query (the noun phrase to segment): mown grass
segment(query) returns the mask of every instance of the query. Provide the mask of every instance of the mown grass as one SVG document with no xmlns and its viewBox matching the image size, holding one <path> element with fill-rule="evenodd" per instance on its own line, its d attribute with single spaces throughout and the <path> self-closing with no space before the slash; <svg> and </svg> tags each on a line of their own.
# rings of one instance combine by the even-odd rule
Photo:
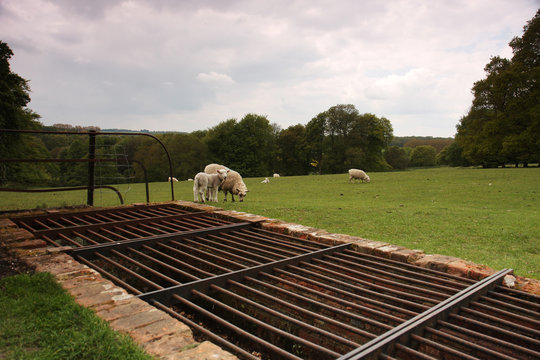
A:
<svg viewBox="0 0 540 360">
<path fill-rule="evenodd" d="M 248 178 L 244 179 L 250 191 L 244 202 L 230 202 L 222 203 L 223 194 L 219 194 L 219 207 L 252 213 L 327 230 L 331 232 L 348 234 L 420 250 L 430 254 L 440 254 L 458 257 L 497 269 L 513 268 L 517 275 L 540 279 L 540 213 L 540 168 L 510 168 L 488 169 L 456 168 L 430 168 L 398 172 L 370 173 L 371 183 L 348 183 L 348 174 L 271 178 L 269 184 L 261 184 L 262 178 Z M 170 183 L 150 183 L 151 201 L 170 201 Z M 193 200 L 192 182 L 179 182 L 174 184 L 176 199 Z M 125 195 L 128 203 L 145 201 L 143 184 L 136 184 Z M 108 206 L 119 204 L 114 192 L 107 190 L 96 196 L 96 205 Z M 68 205 L 74 194 L 61 193 L 53 196 Z M 18 203 L 5 197 L 0 202 L 0 210 Z M 45 202 L 48 206 L 63 205 L 44 198 L 33 205 Z M 78 195 L 78 201 L 84 203 L 87 196 L 83 193 Z"/>
<path fill-rule="evenodd" d="M 53 276 L 48 273 L 38 273 L 33 275 L 25 274 L 0 279 L 0 358 L 21 360 L 40 359 L 72 359 L 76 360 L 113 359 L 153 359 L 146 354 L 128 337 L 115 332 L 108 327 L 107 323 L 95 316 L 93 312 L 76 304 L 71 296 L 57 284 Z"/>
</svg>

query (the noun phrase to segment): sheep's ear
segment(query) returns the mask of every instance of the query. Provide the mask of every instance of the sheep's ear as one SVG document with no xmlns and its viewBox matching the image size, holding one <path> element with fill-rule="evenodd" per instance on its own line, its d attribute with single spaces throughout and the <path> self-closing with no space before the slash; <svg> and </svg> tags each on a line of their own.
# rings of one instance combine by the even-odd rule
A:
<svg viewBox="0 0 540 360">
<path fill-rule="evenodd" d="M 230 169 L 226 169 L 228 170 L 225 172 L 229 173 L 230 171 Z"/>
</svg>

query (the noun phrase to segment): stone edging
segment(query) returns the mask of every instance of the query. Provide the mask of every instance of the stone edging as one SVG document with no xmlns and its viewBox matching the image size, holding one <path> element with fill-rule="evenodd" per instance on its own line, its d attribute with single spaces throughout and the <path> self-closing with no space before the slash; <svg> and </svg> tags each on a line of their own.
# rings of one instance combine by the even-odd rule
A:
<svg viewBox="0 0 540 360">
<path fill-rule="evenodd" d="M 146 352 L 160 359 L 173 360 L 204 359 L 215 359 L 232 360 L 238 358 L 208 341 L 201 343 L 196 342 L 189 327 L 162 311 L 133 296 L 85 265 L 79 263 L 58 248 L 47 248 L 45 241 L 33 238 L 32 234 L 25 229 L 21 229 L 8 219 L 0 217 L 0 241 L 29 265 L 34 266 L 37 272 L 51 272 L 60 284 L 74 297 L 76 302 L 95 311 L 97 315 L 107 321 L 113 329 L 129 334 Z M 323 230 L 237 211 L 225 210 L 212 206 L 185 201 L 175 201 L 174 203 L 186 208 L 211 212 L 223 218 L 232 218 L 250 222 L 257 222 L 263 228 L 285 234 L 333 245 L 351 243 L 359 251 L 446 272 L 455 275 L 478 280 L 495 273 L 493 269 L 454 257 L 439 255 L 429 255 L 419 250 L 412 250 L 386 243 L 342 234 L 334 234 Z M 540 295 L 540 281 L 521 277 L 507 276 L 504 284 L 510 287 Z"/>
</svg>

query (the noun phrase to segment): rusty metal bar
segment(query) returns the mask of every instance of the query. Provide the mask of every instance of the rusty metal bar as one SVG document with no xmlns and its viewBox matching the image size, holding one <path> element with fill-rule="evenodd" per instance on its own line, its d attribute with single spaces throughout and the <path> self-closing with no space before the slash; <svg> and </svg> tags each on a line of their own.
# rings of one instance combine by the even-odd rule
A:
<svg viewBox="0 0 540 360">
<path fill-rule="evenodd" d="M 404 323 L 405 319 L 374 309 L 330 295 L 327 293 L 316 290 L 297 283 L 283 279 L 283 278 L 266 273 L 259 273 L 259 276 L 267 278 L 294 288 L 300 291 L 306 292 L 312 295 L 326 299 L 333 303 L 341 304 L 348 309 L 355 309 L 364 313 L 364 316 L 370 316 L 374 319 L 378 317 L 394 323 L 395 324 L 399 324 Z M 274 269 L 275 272 L 282 273 L 281 269 Z"/>
<path fill-rule="evenodd" d="M 294 266 L 288 266 L 292 270 L 306 274 L 308 276 L 313 276 L 333 284 L 337 284 L 342 287 L 348 288 L 354 291 L 358 292 L 394 303 L 402 304 L 402 305 L 422 311 L 429 309 L 429 306 L 401 298 L 402 293 L 391 292 L 394 295 L 388 295 L 383 292 L 384 288 L 375 287 L 375 290 L 382 290 L 378 292 L 363 286 L 370 286 L 372 283 L 364 283 L 354 278 L 334 272 L 329 272 L 330 274 L 336 276 L 336 278 L 328 276 L 302 268 Z M 352 282 L 347 282 L 338 280 L 337 277 L 342 277 L 343 278 Z M 354 285 L 354 282 L 358 282 L 361 286 Z"/>
<path fill-rule="evenodd" d="M 409 318 L 417 315 L 419 312 L 415 311 L 411 311 L 404 308 L 396 306 L 364 296 L 359 295 L 353 292 L 348 291 L 311 279 L 305 277 L 301 277 L 297 274 L 286 271 L 282 269 L 276 269 L 275 267 L 274 272 L 281 274 L 285 277 L 292 277 L 305 283 L 313 284 L 315 287 L 327 290 L 340 295 L 357 300 L 364 304 L 368 304 L 375 307 L 384 309 L 387 311 L 398 312 L 403 314 L 403 319 Z M 337 281 L 333 285 L 340 285 L 341 282 Z M 354 288 L 348 287 L 352 290 Z"/>
<path fill-rule="evenodd" d="M 315 319 L 341 327 L 351 332 L 355 332 L 364 337 L 373 338 L 372 334 L 364 331 L 357 328 L 340 322 L 333 319 L 305 309 L 291 303 L 272 296 L 264 292 L 257 290 L 233 280 L 229 280 L 228 283 L 232 285 L 243 289 L 249 292 L 270 300 L 272 303 L 277 304 L 293 309 L 299 313 L 303 313 L 304 317 L 308 317 L 311 319 Z M 270 313 L 287 321 L 308 329 L 309 331 L 316 332 L 341 343 L 355 348 L 361 345 L 360 344 L 341 336 L 336 335 L 318 327 L 313 326 L 265 306 L 265 307 L 247 298 L 238 295 L 228 290 L 212 285 L 212 289 L 226 294 L 232 298 L 234 297 L 246 303 Z"/>
<path fill-rule="evenodd" d="M 172 178 L 173 176 L 173 170 L 171 158 L 169 153 L 167 149 L 161 140 L 155 136 L 148 133 L 141 133 L 119 132 L 100 132 L 93 130 L 86 132 L 64 131 L 57 131 L 35 130 L 6 129 L 0 129 L 0 134 L 1 132 L 12 133 L 25 133 L 48 134 L 78 135 L 87 135 L 91 138 L 100 135 L 112 135 L 135 136 L 147 136 L 152 138 L 160 144 L 166 155 L 168 160 L 169 168 L 169 177 Z M 171 183 L 171 200 L 174 201 L 174 188 L 172 180 Z"/>
<path fill-rule="evenodd" d="M 203 334 L 212 340 L 239 355 L 243 358 L 254 360 L 260 360 L 260 358 L 250 353 L 217 335 L 206 329 L 195 322 L 191 321 L 189 318 L 185 317 L 166 306 L 154 300 L 151 305 L 155 306 L 161 310 L 176 318 L 193 329 Z"/>
<path fill-rule="evenodd" d="M 392 329 L 392 326 L 390 326 L 374 319 L 356 314 L 349 311 L 345 311 L 336 307 L 328 305 L 312 299 L 292 292 L 273 285 L 256 279 L 248 276 L 244 277 L 248 281 L 256 284 L 273 290 L 277 292 L 296 299 L 319 307 L 320 308 L 346 317 L 352 321 L 359 321 L 366 324 L 369 324 L 378 328 L 381 329 L 380 333 Z M 375 338 L 374 333 L 367 337 Z"/>
<path fill-rule="evenodd" d="M 222 326 L 255 343 L 285 359 L 298 360 L 302 360 L 302 359 L 278 347 L 273 344 L 262 339 L 226 321 L 183 297 L 176 294 L 173 295 L 174 300 L 202 314 Z M 151 303 L 157 302 L 156 300 L 150 299 Z"/>
<path fill-rule="evenodd" d="M 214 233 L 223 232 L 249 226 L 249 223 L 236 223 L 232 224 L 203 229 L 180 232 L 172 234 L 160 235 L 155 235 L 150 237 L 125 240 L 119 243 L 109 244 L 103 244 L 70 250 L 67 251 L 77 255 L 91 254 L 102 251 L 106 252 L 113 247 L 121 249 L 128 246 L 134 246 L 147 245 L 165 241 L 180 240 L 185 237 L 205 235 L 209 235 Z"/>
<path fill-rule="evenodd" d="M 193 295 L 211 303 L 214 305 L 234 314 L 240 317 L 246 321 L 250 322 L 266 330 L 274 333 L 280 336 L 294 341 L 295 343 L 303 345 L 321 353 L 323 355 L 330 356 L 334 358 L 340 355 L 340 354 L 323 347 L 319 345 L 280 329 L 248 315 L 209 296 L 197 290 L 192 290 Z M 216 285 L 212 285 L 213 288 Z"/>
<path fill-rule="evenodd" d="M 171 296 L 175 294 L 185 297 L 191 296 L 193 288 L 202 291 L 207 291 L 210 285 L 213 284 L 220 286 L 225 286 L 228 280 L 240 280 L 247 276 L 254 276 L 260 272 L 269 271 L 275 267 L 284 267 L 291 264 L 296 264 L 305 260 L 311 260 L 323 256 L 328 253 L 339 251 L 350 246 L 351 244 L 338 245 L 338 246 L 309 253 L 261 265 L 224 274 L 178 286 L 158 291 L 151 292 L 138 296 L 144 300 L 155 299 L 160 302 L 166 304 L 170 302 Z"/>
<path fill-rule="evenodd" d="M 379 353 L 386 353 L 399 343 L 406 343 L 412 334 L 418 334 L 425 327 L 430 325 L 440 319 L 446 318 L 450 312 L 458 306 L 463 306 L 483 295 L 500 283 L 504 277 L 513 270 L 508 269 L 504 269 L 461 291 L 453 296 L 411 319 L 387 332 L 384 336 L 381 336 L 339 358 L 341 360 L 371 359 L 377 357 Z M 394 355 L 390 351 L 388 355 Z"/>
</svg>

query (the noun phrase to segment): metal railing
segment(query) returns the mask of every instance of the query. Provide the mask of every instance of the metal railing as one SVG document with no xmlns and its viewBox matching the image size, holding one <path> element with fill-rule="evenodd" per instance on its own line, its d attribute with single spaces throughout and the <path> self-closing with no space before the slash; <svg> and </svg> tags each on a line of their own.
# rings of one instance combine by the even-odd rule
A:
<svg viewBox="0 0 540 360">
<path fill-rule="evenodd" d="M 75 135 L 84 135 L 89 137 L 88 159 L 0 159 L 0 163 L 41 162 L 88 162 L 88 186 L 39 189 L 26 189 L 0 188 L 0 192 L 46 192 L 67 191 L 87 189 L 87 205 L 94 206 L 94 189 L 105 188 L 115 191 L 123 205 L 123 199 L 120 193 L 115 187 L 106 185 L 95 185 L 95 163 L 104 162 L 111 162 L 116 160 L 110 159 L 96 159 L 96 136 L 101 135 L 136 136 L 147 136 L 152 138 L 157 141 L 166 153 L 169 165 L 169 178 L 173 177 L 172 163 L 169 152 L 161 140 L 151 134 L 145 133 L 119 132 L 103 132 L 92 130 L 84 132 L 78 131 L 62 131 L 34 130 L 0 129 L 0 133 L 21 133 L 44 134 Z M 145 180 L 146 198 L 146 202 L 149 203 L 149 190 L 146 170 L 141 162 L 132 159 L 131 161 L 140 165 L 143 170 Z M 171 180 L 171 200 L 174 200 L 174 190 L 173 183 Z"/>
</svg>

